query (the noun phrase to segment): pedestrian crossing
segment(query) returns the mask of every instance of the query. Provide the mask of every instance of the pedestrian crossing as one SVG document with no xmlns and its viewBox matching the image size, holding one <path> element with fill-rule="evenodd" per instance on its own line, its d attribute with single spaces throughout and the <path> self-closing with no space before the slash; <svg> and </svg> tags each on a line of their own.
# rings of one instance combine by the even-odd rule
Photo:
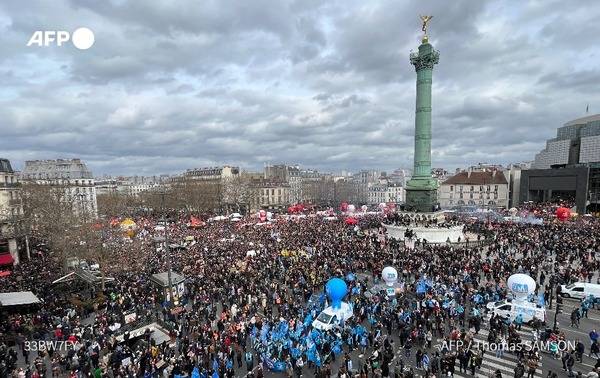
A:
<svg viewBox="0 0 600 378">
<path fill-rule="evenodd" d="M 514 376 L 514 370 L 518 362 L 517 353 L 505 349 L 503 357 L 496 357 L 496 350 L 488 344 L 487 339 L 489 334 L 489 330 L 481 328 L 478 334 L 473 333 L 473 339 L 472 348 L 480 347 L 484 351 L 481 368 L 475 368 L 475 375 L 471 375 L 471 369 L 467 367 L 467 372 L 460 372 L 460 363 L 456 360 L 453 377 L 458 378 L 487 378 L 494 377 L 496 369 L 501 371 L 503 377 L 510 376 Z M 536 378 L 544 378 L 542 374 L 542 363 L 544 358 L 552 358 L 547 354 L 539 353 L 540 359 L 538 362 L 538 367 L 534 376 Z M 521 331 L 517 330 L 523 341 L 531 339 L 531 331 L 524 328 Z M 436 351 L 442 349 L 441 339 L 438 339 L 438 344 L 433 346 Z M 527 376 L 527 366 L 525 366 L 525 376 Z"/>
</svg>

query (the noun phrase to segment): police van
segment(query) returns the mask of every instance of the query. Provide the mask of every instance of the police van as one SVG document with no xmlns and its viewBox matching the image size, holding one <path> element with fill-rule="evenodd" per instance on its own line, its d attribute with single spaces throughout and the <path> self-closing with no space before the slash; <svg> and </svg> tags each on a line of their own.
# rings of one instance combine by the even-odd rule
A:
<svg viewBox="0 0 600 378">
<path fill-rule="evenodd" d="M 316 329 L 324 331 L 330 330 L 339 326 L 341 321 L 345 321 L 353 317 L 353 308 L 349 303 L 341 302 L 341 308 L 335 309 L 331 306 L 324 309 L 313 322 L 312 325 Z"/>
<path fill-rule="evenodd" d="M 522 322 L 529 324 L 533 321 L 534 317 L 539 320 L 545 323 L 546 321 L 546 309 L 532 302 L 518 301 L 502 301 L 500 302 L 492 302 L 488 303 L 487 307 L 493 315 L 499 316 L 503 318 L 509 318 L 512 322 L 520 313 L 522 316 Z"/>
</svg>

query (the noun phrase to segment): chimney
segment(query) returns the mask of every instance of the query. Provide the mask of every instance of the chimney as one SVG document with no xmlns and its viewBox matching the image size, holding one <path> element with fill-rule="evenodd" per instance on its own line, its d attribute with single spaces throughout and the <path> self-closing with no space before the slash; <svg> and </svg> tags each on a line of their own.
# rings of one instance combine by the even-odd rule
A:
<svg viewBox="0 0 600 378">
<path fill-rule="evenodd" d="M 469 167 L 468 172 L 468 176 L 466 177 L 470 178 L 471 176 L 472 171 L 472 167 Z"/>
<path fill-rule="evenodd" d="M 495 168 L 492 173 L 492 177 L 495 178 L 497 171 Z"/>
</svg>

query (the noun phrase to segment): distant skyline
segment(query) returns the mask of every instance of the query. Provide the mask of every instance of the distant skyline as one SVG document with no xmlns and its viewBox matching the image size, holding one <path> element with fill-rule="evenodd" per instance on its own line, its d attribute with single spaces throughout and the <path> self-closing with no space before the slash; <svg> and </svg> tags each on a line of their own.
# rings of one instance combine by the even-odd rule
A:
<svg viewBox="0 0 600 378">
<path fill-rule="evenodd" d="M 249 2 L 223 0 L 163 2 L 158 0 L 54 1 L 0 2 L 0 121 L 0 157 L 9 159 L 14 169 L 22 170 L 26 160 L 81 158 L 97 178 L 105 174 L 115 176 L 178 174 L 189 168 L 234 165 L 260 172 L 264 164 L 294 164 L 324 172 L 359 171 L 367 168 L 390 172 L 398 168 L 412 168 L 416 76 L 408 54 L 418 49 L 422 35 L 420 14 L 435 16 L 427 24 L 430 41 L 441 54 L 433 73 L 432 166 L 452 171 L 482 162 L 500 165 L 532 160 L 565 122 L 600 112 L 598 36 L 600 5 L 597 1 L 518 0 L 401 2 L 386 0 L 365 3 L 357 0 L 260 0 Z M 81 50 L 66 42 L 61 46 L 25 46 L 37 31 L 73 31 L 85 26 L 96 36 L 90 49 Z"/>
</svg>

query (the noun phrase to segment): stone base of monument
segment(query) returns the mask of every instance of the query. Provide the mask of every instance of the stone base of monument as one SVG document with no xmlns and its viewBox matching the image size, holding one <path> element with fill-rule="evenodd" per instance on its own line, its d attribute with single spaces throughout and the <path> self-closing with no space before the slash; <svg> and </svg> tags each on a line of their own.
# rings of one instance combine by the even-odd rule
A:
<svg viewBox="0 0 600 378">
<path fill-rule="evenodd" d="M 445 216 L 443 211 L 425 213 L 421 212 L 400 212 L 399 214 L 403 217 L 407 216 L 411 218 L 411 224 L 408 226 L 399 226 L 388 224 L 382 224 L 386 227 L 388 236 L 400 240 L 404 240 L 407 229 L 413 232 L 414 240 L 418 239 L 422 241 L 424 239 L 430 244 L 437 244 L 446 243 L 449 239 L 451 243 L 456 243 L 460 241 L 464 241 L 466 236 L 463 232 L 463 226 L 454 226 L 449 228 L 445 227 L 440 227 L 434 223 L 441 224 L 445 221 Z M 427 223 L 433 223 L 427 227 L 423 226 Z M 435 220 L 436 222 L 431 222 Z"/>
</svg>

